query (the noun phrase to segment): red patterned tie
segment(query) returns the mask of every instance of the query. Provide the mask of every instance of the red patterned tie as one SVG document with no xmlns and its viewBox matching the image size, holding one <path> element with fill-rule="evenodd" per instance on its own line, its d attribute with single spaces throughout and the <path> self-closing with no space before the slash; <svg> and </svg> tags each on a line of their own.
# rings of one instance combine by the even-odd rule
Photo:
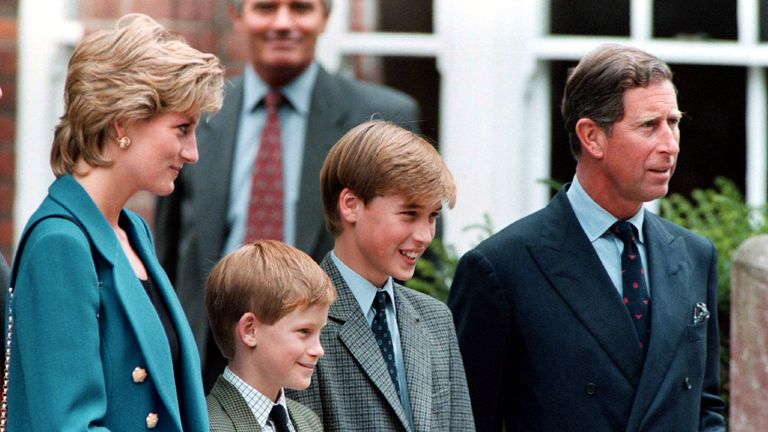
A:
<svg viewBox="0 0 768 432">
<path fill-rule="evenodd" d="M 623 300 L 633 321 L 643 354 L 647 353 L 650 336 L 650 299 L 646 285 L 642 260 L 636 242 L 636 229 L 632 224 L 626 221 L 617 221 L 609 230 L 625 244 L 621 257 L 623 296 Z"/>
<path fill-rule="evenodd" d="M 265 98 L 267 117 L 263 131 L 259 150 L 253 170 L 251 193 L 248 211 L 248 219 L 246 228 L 245 243 L 247 244 L 259 239 L 284 240 L 283 228 L 284 224 L 284 197 L 282 167 L 282 145 L 280 123 L 278 108 L 284 97 L 280 93 L 272 89 Z"/>
</svg>

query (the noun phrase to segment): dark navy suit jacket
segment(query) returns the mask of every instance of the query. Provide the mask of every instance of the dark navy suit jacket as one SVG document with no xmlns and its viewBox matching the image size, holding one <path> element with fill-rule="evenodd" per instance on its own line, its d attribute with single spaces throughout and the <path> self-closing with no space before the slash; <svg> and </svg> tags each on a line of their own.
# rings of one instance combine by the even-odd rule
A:
<svg viewBox="0 0 768 432">
<path fill-rule="evenodd" d="M 458 266 L 448 302 L 454 314 L 478 431 L 500 431 L 503 422 L 507 431 L 629 431 L 724 431 L 723 402 L 719 396 L 719 341 L 716 309 L 717 275 L 717 253 L 711 242 L 651 213 L 645 214 L 644 235 L 646 240 L 651 294 L 651 341 L 645 362 L 630 317 L 600 260 L 579 223 L 563 190 L 542 210 L 514 223 L 463 256 Z M 692 316 L 697 302 L 705 302 L 712 316 L 707 321 L 694 325 Z"/>
</svg>

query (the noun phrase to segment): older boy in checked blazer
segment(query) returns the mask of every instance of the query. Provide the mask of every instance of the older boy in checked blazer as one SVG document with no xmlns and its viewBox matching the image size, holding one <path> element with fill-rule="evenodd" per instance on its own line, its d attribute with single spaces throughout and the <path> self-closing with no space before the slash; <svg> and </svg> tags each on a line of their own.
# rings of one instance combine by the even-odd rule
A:
<svg viewBox="0 0 768 432">
<path fill-rule="evenodd" d="M 416 263 L 434 238 L 436 220 L 444 203 L 453 207 L 456 192 L 453 178 L 434 147 L 417 135 L 385 121 L 370 121 L 352 129 L 331 149 L 321 171 L 321 189 L 327 227 L 335 237 L 334 249 L 320 263 L 337 288 L 338 299 L 330 308 L 327 325 L 320 337 L 326 353 L 308 390 L 289 394 L 317 412 L 327 431 L 474 431 L 474 426 L 463 365 L 450 312 L 444 304 L 428 296 L 401 286 L 393 280 L 409 280 L 413 275 Z"/>
</svg>

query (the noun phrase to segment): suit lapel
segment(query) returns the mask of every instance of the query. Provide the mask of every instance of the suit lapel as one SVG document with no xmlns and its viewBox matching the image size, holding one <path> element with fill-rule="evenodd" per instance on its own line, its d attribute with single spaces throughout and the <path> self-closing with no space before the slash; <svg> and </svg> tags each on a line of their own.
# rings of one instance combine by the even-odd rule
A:
<svg viewBox="0 0 768 432">
<path fill-rule="evenodd" d="M 286 403 L 290 420 L 293 425 L 296 432 L 312 432 L 317 428 L 314 428 L 307 417 L 300 412 L 297 405 L 298 403 L 286 398 Z"/>
<path fill-rule="evenodd" d="M 241 395 L 235 387 L 221 376 L 219 376 L 211 391 L 211 395 L 217 400 L 231 421 L 237 432 L 260 432 L 261 429 L 253 413 Z"/>
<path fill-rule="evenodd" d="M 358 362 L 362 370 L 372 383 L 382 394 L 406 429 L 408 422 L 379 348 L 374 338 L 366 319 L 363 315 L 359 305 L 331 258 L 328 254 L 320 264 L 331 279 L 337 290 L 337 299 L 331 306 L 329 313 L 329 319 L 338 322 L 341 326 L 338 335 L 341 345 L 347 348 L 352 357 Z"/>
<path fill-rule="evenodd" d="M 227 212 L 229 208 L 232 165 L 236 145 L 237 133 L 243 96 L 243 88 L 242 77 L 238 77 L 225 87 L 227 101 L 218 113 L 202 118 L 198 131 L 197 140 L 199 147 L 199 163 L 184 168 L 185 170 L 200 171 L 200 175 L 188 175 L 193 182 L 194 206 L 196 221 L 202 227 L 194 231 L 200 236 L 197 246 L 200 262 L 215 262 L 219 257 L 227 237 Z M 235 99 L 231 103 L 228 99 Z"/>
<path fill-rule="evenodd" d="M 687 285 L 690 257 L 682 237 L 675 237 L 664 228 L 659 217 L 647 212 L 644 227 L 651 291 L 651 335 L 650 344 L 640 384 L 628 424 L 630 429 L 639 423 L 646 413 L 670 367 L 678 349 L 692 311 L 688 309 L 687 292 L 683 291 Z"/>
<path fill-rule="evenodd" d="M 530 253 L 552 285 L 577 318 L 592 335 L 633 386 L 638 384 L 642 370 L 642 354 L 633 325 L 619 296 L 594 249 L 577 220 L 563 188 L 555 197 L 545 210 L 545 222 L 539 242 L 528 245 Z"/>
<path fill-rule="evenodd" d="M 402 348 L 409 395 L 415 429 L 427 431 L 432 429 L 431 425 L 432 409 L 432 390 L 431 349 L 408 349 Z M 429 347 L 431 342 L 421 323 L 422 318 L 404 294 L 402 288 L 395 285 L 395 302 L 397 310 L 398 327 L 402 347 Z"/>
<path fill-rule="evenodd" d="M 183 309 L 166 274 L 160 265 L 154 252 L 146 225 L 140 225 L 132 220 L 137 218 L 130 218 L 124 212 L 122 216 L 126 221 L 125 225 L 132 244 L 145 266 L 149 276 L 154 282 L 167 309 L 176 332 L 180 358 L 177 372 L 180 382 L 175 385 L 181 385 L 184 392 L 203 392 L 202 386 L 199 377 L 201 372 L 199 366 L 199 356 L 195 340 Z M 195 421 L 192 417 L 183 419 L 190 422 Z M 187 411 L 187 417 L 191 413 Z"/>
<path fill-rule="evenodd" d="M 346 132 L 344 120 L 348 115 L 349 107 L 345 102 L 345 97 L 333 78 L 320 66 L 313 91 L 307 126 L 301 176 L 299 199 L 296 216 L 296 247 L 302 250 L 315 252 L 317 243 L 325 228 L 323 218 L 309 217 L 303 216 L 323 211 L 319 187 L 318 175 L 327 154 L 336 141 Z"/>
<path fill-rule="evenodd" d="M 146 360 L 150 378 L 155 384 L 157 391 L 175 422 L 181 430 L 182 422 L 180 416 L 178 398 L 170 349 L 165 332 L 158 332 L 163 326 L 156 312 L 154 307 L 125 256 L 121 254 L 115 260 L 114 274 L 117 297 L 120 301 Z M 138 236 L 136 226 L 131 222 L 124 225 L 133 245 L 145 264 L 150 277 L 156 276 L 158 269 L 150 265 L 151 260 L 147 259 L 149 246 Z M 153 279 L 160 291 L 163 279 Z M 184 356 L 191 353 L 183 352 Z"/>
</svg>

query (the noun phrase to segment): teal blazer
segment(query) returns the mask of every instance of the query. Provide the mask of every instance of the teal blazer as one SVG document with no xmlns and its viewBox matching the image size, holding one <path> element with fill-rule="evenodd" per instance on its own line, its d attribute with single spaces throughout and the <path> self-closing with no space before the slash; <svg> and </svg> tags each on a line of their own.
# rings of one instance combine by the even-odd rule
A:
<svg viewBox="0 0 768 432">
<path fill-rule="evenodd" d="M 12 303 L 14 323 L 10 374 L 8 431 L 143 430 L 174 431 L 208 431 L 208 421 L 197 348 L 188 323 L 166 275 L 157 261 L 149 228 L 143 218 L 125 209 L 118 220 L 165 301 L 178 335 L 181 362 L 175 372 L 167 338 L 157 313 L 124 253 L 112 228 L 86 192 L 71 175 L 64 175 L 51 184 L 48 195 L 28 223 L 22 238 L 28 234 L 26 245 L 16 258 L 18 271 Z"/>
</svg>

